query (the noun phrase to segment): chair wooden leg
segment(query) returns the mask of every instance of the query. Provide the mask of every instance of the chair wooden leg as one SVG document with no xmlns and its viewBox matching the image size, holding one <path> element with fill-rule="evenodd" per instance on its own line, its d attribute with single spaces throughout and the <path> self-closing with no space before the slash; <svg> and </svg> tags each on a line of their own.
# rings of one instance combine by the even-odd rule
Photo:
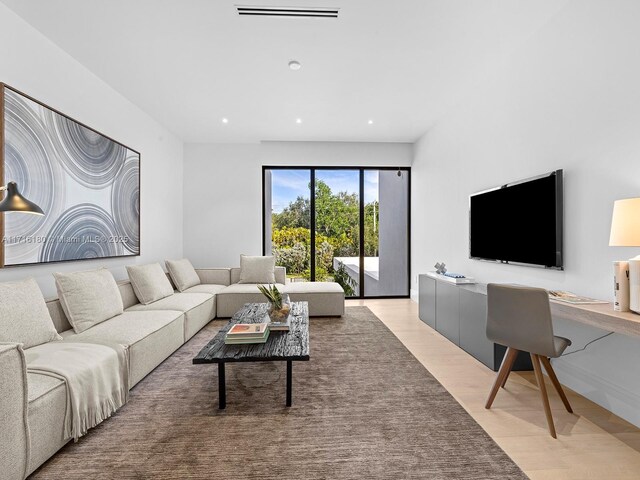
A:
<svg viewBox="0 0 640 480">
<path fill-rule="evenodd" d="M 508 379 L 516 359 L 519 352 L 517 349 L 515 354 L 509 357 L 509 363 L 504 366 L 507 370 L 503 380 L 501 384 L 501 388 L 504 388 Z M 506 355 L 505 358 L 506 360 Z"/>
<path fill-rule="evenodd" d="M 550 433 L 553 438 L 557 438 L 554 424 L 549 402 L 540 360 L 540 356 L 536 354 L 530 354 L 531 357 L 536 379 L 538 384 L 543 405 Z"/>
<path fill-rule="evenodd" d="M 500 368 L 495 381 L 492 388 L 489 396 L 485 405 L 485 409 L 490 409 L 499 389 L 505 382 L 510 370 L 513 363 L 518 354 L 518 350 L 513 348 L 509 347 L 506 352 L 504 357 Z"/>
<path fill-rule="evenodd" d="M 564 405 L 566 409 L 569 413 L 574 413 L 571 406 L 556 375 L 548 358 L 544 356 L 540 356 L 540 359 L 545 369 Z"/>
</svg>

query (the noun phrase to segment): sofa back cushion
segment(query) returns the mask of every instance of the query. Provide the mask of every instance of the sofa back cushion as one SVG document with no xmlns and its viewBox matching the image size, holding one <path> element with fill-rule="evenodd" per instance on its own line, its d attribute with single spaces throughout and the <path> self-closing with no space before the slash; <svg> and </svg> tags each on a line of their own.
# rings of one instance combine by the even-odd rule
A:
<svg viewBox="0 0 640 480">
<path fill-rule="evenodd" d="M 240 278 L 238 283 L 245 284 L 271 284 L 276 282 L 275 277 L 275 256 L 255 256 L 241 255 L 240 262 Z"/>
<path fill-rule="evenodd" d="M 200 284 L 201 282 L 198 274 L 191 263 L 188 259 L 183 259 L 179 260 L 167 260 L 165 263 L 170 276 L 177 290 L 181 292 L 187 289 Z"/>
<path fill-rule="evenodd" d="M 274 270 L 275 283 L 284 284 L 286 283 L 286 268 L 284 267 L 276 266 Z M 234 284 L 239 283 L 240 277 L 240 268 L 236 267 L 230 269 L 230 284 Z"/>
<path fill-rule="evenodd" d="M 62 304 L 58 298 L 46 300 L 46 305 L 56 330 L 59 334 L 73 328 L 72 327 L 62 307 Z M 128 280 L 118 281 L 117 284 L 123 303 L 123 309 L 126 309 L 134 305 L 139 303 L 132 286 Z"/>
<path fill-rule="evenodd" d="M 33 278 L 16 282 L 0 283 L 0 342 L 10 342 L 23 344 L 23 348 L 28 348 L 52 341 L 62 339 L 56 331 L 40 289 Z"/>
<path fill-rule="evenodd" d="M 166 274 L 158 263 L 153 263 L 155 264 L 127 266 L 127 272 L 135 293 L 140 303 L 147 305 L 161 299 L 171 295 L 175 292 Z"/>
<path fill-rule="evenodd" d="M 60 301 L 56 297 L 56 299 L 47 300 L 46 304 L 50 315 L 54 325 L 57 332 L 60 333 L 64 332 L 73 328 L 69 322 L 63 309 Z"/>
<path fill-rule="evenodd" d="M 118 282 L 118 286 L 123 302 L 123 306 L 125 310 L 130 307 L 139 303 L 139 301 L 136 295 L 132 285 L 130 281 L 126 280 Z"/>
<path fill-rule="evenodd" d="M 200 279 L 200 284 L 217 285 L 231 285 L 231 268 L 219 268 L 213 268 L 195 269 Z M 239 268 L 238 270 L 238 279 L 239 277 Z"/>
<path fill-rule="evenodd" d="M 76 333 L 80 333 L 97 324 L 123 313 L 123 304 L 121 295 L 113 275 L 105 268 L 96 270 L 68 273 L 54 273 L 58 295 L 61 305 L 68 320 Z"/>
</svg>

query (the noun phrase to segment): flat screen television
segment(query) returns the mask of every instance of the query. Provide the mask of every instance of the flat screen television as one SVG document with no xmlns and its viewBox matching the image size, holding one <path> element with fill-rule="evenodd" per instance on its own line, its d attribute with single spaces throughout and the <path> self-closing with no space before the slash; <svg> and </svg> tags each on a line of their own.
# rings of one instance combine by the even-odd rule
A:
<svg viewBox="0 0 640 480">
<path fill-rule="evenodd" d="M 558 170 L 546 174 L 512 183 L 474 194 L 470 196 L 470 258 L 559 269 L 563 269 L 563 170 Z"/>
</svg>

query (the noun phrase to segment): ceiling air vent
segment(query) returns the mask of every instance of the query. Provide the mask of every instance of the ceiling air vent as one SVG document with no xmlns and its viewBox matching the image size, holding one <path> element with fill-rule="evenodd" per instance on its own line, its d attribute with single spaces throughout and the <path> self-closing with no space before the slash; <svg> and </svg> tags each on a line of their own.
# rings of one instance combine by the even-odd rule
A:
<svg viewBox="0 0 640 480">
<path fill-rule="evenodd" d="M 337 18 L 339 9 L 335 8 L 296 7 L 278 7 L 256 6 L 237 6 L 238 14 L 242 16 L 259 16 L 282 17 L 320 18 Z"/>
</svg>

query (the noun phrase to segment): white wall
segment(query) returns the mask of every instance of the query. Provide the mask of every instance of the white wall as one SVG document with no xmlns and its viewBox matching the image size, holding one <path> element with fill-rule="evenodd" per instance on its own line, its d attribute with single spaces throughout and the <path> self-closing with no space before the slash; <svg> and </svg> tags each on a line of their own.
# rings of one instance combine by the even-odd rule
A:
<svg viewBox="0 0 640 480">
<path fill-rule="evenodd" d="M 185 149 L 184 180 L 185 184 L 184 253 L 197 266 L 238 266 L 240 254 L 260 255 L 262 251 L 262 165 L 380 166 L 409 166 L 412 160 L 412 144 L 364 143 L 280 142 L 264 142 L 260 144 L 186 144 Z"/>
<path fill-rule="evenodd" d="M 13 267 L 0 270 L 0 282 L 34 276 L 47 296 L 54 296 L 55 290 L 51 273 L 57 271 L 71 271 L 105 266 L 111 269 L 118 279 L 127 277 L 123 265 L 134 263 L 157 261 L 182 256 L 182 230 L 183 205 L 182 200 L 183 148 L 180 140 L 98 78 L 6 7 L 0 3 L 0 45 L 2 45 L 0 67 L 0 80 L 24 92 L 140 152 L 141 158 L 141 256 L 119 259 L 73 262 L 35 266 Z"/>
<path fill-rule="evenodd" d="M 513 282 L 569 291 L 609 300 L 612 296 L 612 260 L 626 259 L 640 253 L 639 249 L 608 247 L 608 240 L 613 200 L 640 195 L 640 35 L 637 26 L 640 21 L 640 3 L 632 1 L 577 1 L 570 3 L 506 62 L 501 70 L 478 86 L 416 144 L 413 171 L 412 289 L 416 289 L 415 275 L 430 270 L 437 259 L 446 262 L 449 269 L 472 276 L 482 282 Z M 485 263 L 468 259 L 468 195 L 476 191 L 559 168 L 565 169 L 565 272 Z M 640 339 L 614 335 L 590 346 L 587 350 L 554 362 L 562 382 L 640 426 Z M 556 333 L 572 338 L 575 350 L 605 331 L 560 321 L 556 323 Z"/>
</svg>

